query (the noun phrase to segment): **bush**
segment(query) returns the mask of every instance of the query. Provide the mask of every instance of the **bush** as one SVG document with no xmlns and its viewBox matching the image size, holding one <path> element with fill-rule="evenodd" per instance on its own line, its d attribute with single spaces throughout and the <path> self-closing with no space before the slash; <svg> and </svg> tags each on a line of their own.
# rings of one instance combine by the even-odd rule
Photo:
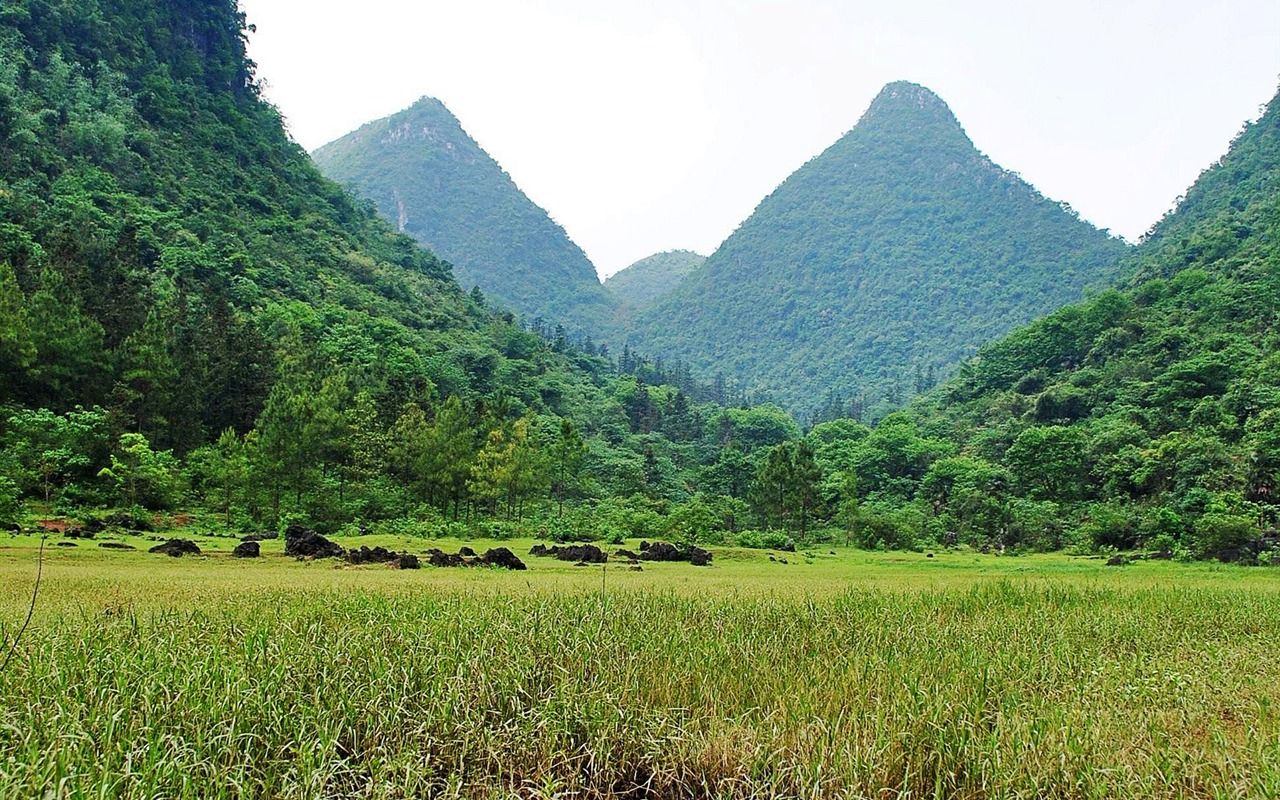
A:
<svg viewBox="0 0 1280 800">
<path fill-rule="evenodd" d="M 0 523 L 11 524 L 16 523 L 20 507 L 20 489 L 16 483 L 7 477 L 0 475 Z"/>
<path fill-rule="evenodd" d="M 739 532 L 735 538 L 736 544 L 740 547 L 756 549 L 766 549 L 790 551 L 795 548 L 795 541 L 785 533 L 777 531 L 767 531 L 750 530 Z"/>
</svg>

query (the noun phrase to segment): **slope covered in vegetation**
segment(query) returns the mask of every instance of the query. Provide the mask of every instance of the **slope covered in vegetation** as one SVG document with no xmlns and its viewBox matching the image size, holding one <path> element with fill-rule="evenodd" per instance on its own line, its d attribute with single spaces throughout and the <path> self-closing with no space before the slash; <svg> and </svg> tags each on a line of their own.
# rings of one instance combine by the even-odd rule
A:
<svg viewBox="0 0 1280 800">
<path fill-rule="evenodd" d="M 1141 544 L 1251 557 L 1268 545 L 1258 530 L 1276 524 L 1277 482 L 1280 477 L 1280 338 L 1274 330 L 1280 297 L 1280 99 L 1274 98 L 1259 121 L 1246 126 L 1221 160 L 1203 173 L 1175 211 L 1160 222 L 1140 249 L 1135 277 L 1125 286 L 1061 310 L 985 348 L 951 383 L 919 404 L 915 417 L 931 431 L 960 443 L 964 454 L 952 464 L 940 505 L 956 516 L 955 524 L 993 524 L 970 517 L 1009 492 L 1041 506 L 1046 516 L 1074 520 L 1095 544 L 1128 547 Z"/>
<path fill-rule="evenodd" d="M 606 279 L 604 285 L 632 310 L 645 310 L 673 290 L 687 276 L 705 263 L 706 257 L 689 250 L 674 250 L 653 255 L 636 262 Z"/>
<path fill-rule="evenodd" d="M 406 110 L 373 122 L 317 150 L 313 156 L 325 174 L 373 200 L 381 212 L 405 232 L 453 264 L 458 281 L 465 287 L 478 286 L 498 304 L 531 320 L 539 317 L 573 331 L 597 334 L 612 322 L 616 307 L 611 295 L 602 288 L 593 265 L 565 231 L 519 189 L 508 174 L 463 130 L 461 124 L 439 100 L 425 97 Z"/>
<path fill-rule="evenodd" d="M 708 374 L 719 370 L 767 390 L 792 409 L 811 412 L 828 390 L 856 399 L 863 412 L 896 407 L 990 340 L 1080 297 L 1086 287 L 1110 282 L 1125 247 L 989 160 L 974 147 L 946 105 L 929 90 L 906 82 L 887 85 L 852 131 L 785 181 L 677 291 L 638 320 L 632 343 L 651 353 L 686 359 Z"/>
</svg>

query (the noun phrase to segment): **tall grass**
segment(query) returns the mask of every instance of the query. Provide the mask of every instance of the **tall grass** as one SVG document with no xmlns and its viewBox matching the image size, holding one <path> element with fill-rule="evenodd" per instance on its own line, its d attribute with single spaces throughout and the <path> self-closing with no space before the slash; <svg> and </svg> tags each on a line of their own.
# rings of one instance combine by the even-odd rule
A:
<svg viewBox="0 0 1280 800">
<path fill-rule="evenodd" d="M 254 798 L 565 797 L 1246 798 L 1280 796 L 1280 649 L 1280 606 L 1273 592 L 1181 586 L 1126 588 L 984 580 L 966 588 L 915 591 L 849 590 L 828 597 L 698 596 L 657 590 L 575 591 L 349 593 L 301 588 L 251 591 L 216 603 L 136 604 L 127 596 L 77 595 L 40 619 L 0 684 L 0 797 Z"/>
</svg>

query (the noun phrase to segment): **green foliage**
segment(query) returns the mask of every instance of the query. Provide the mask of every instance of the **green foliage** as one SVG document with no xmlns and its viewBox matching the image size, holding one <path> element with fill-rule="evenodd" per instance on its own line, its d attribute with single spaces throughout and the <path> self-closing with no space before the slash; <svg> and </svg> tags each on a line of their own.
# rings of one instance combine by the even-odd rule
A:
<svg viewBox="0 0 1280 800">
<path fill-rule="evenodd" d="M 682 280 L 705 263 L 706 257 L 687 250 L 674 250 L 653 255 L 636 262 L 607 278 L 604 282 L 605 287 L 633 312 L 647 310 L 680 284 Z"/>
<path fill-rule="evenodd" d="M 439 100 L 425 97 L 406 110 L 367 125 L 317 150 L 312 156 L 326 175 L 371 200 L 388 220 L 451 263 L 461 286 L 476 286 L 494 302 L 531 320 L 540 317 L 567 325 L 574 332 L 600 333 L 616 314 L 616 301 L 600 284 L 593 264 L 552 218 L 520 191 L 507 173 L 465 132 L 458 121 Z"/>
<path fill-rule="evenodd" d="M 152 509 L 166 509 L 172 507 L 174 501 L 175 481 L 178 464 L 171 451 L 154 452 L 144 435 L 137 433 L 126 433 L 121 436 L 117 450 L 110 455 L 111 465 L 103 469 L 98 475 L 115 483 L 121 505 L 132 507 L 140 506 Z"/>
<path fill-rule="evenodd" d="M 852 132 L 787 178 L 707 261 L 654 307 L 638 316 L 632 344 L 665 356 L 683 358 L 708 375 L 723 371 L 769 393 L 790 410 L 817 416 L 829 391 L 838 395 L 840 411 L 823 415 L 871 418 L 901 406 L 990 340 L 1080 297 L 1085 289 L 1113 278 L 1126 245 L 1098 230 L 978 153 L 944 102 L 922 87 L 897 82 L 887 86 Z"/>
</svg>

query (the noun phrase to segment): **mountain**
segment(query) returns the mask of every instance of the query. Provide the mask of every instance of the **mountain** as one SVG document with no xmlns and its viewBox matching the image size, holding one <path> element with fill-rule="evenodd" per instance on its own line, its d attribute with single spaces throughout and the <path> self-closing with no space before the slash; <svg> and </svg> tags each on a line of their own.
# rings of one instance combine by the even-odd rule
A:
<svg viewBox="0 0 1280 800">
<path fill-rule="evenodd" d="M 610 324 L 615 313 L 614 299 L 604 290 L 589 259 L 548 214 L 523 194 L 506 172 L 465 131 L 440 100 L 425 97 L 406 110 L 369 124 L 313 152 L 313 158 L 324 174 L 372 200 L 387 219 L 452 264 L 458 281 L 465 287 L 477 286 L 498 304 L 531 319 L 539 317 L 577 332 L 595 332 Z"/>
<path fill-rule="evenodd" d="M 1020 494 L 1061 526 L 1076 527 L 1082 544 L 1125 548 L 1141 544 L 1168 552 L 1177 549 L 1235 559 L 1269 558 L 1258 527 L 1276 526 L 1280 513 L 1280 341 L 1275 330 L 1280 301 L 1280 98 L 1277 94 L 1256 123 L 1246 125 L 1225 157 L 1201 174 L 1174 211 L 1159 222 L 1134 255 L 1133 277 L 1120 287 L 1062 309 L 987 346 L 950 383 L 922 400 L 914 410 L 921 425 L 960 444 L 967 462 L 953 464 L 946 484 L 955 487 L 977 459 L 1007 471 L 1001 490 Z M 990 501 L 989 492 L 970 489 L 968 502 L 974 509 Z"/>
<path fill-rule="evenodd" d="M 640 260 L 609 277 L 603 285 L 632 310 L 644 310 L 673 289 L 688 275 L 705 263 L 706 257 L 687 250 L 673 250 L 656 254 Z"/>
<path fill-rule="evenodd" d="M 373 211 L 321 175 L 304 151 L 287 137 L 278 113 L 262 99 L 245 47 L 246 23 L 233 0 L 169 3 L 156 0 L 106 0 L 92 4 L 19 0 L 0 7 L 0 409 L 104 407 L 118 429 L 144 432 L 156 446 L 187 452 L 230 427 L 241 433 L 252 430 L 278 385 L 293 381 L 297 391 L 319 393 L 319 382 L 331 378 L 390 414 L 408 401 L 433 402 L 452 395 L 475 399 L 501 391 L 513 408 L 559 408 L 591 381 L 535 337 L 495 316 L 455 283 L 447 264 L 390 226 Z"/>
<path fill-rule="evenodd" d="M 704 264 L 654 308 L 638 316 L 630 344 L 650 353 L 688 360 L 705 374 L 723 373 L 765 390 L 794 410 L 811 410 L 830 392 L 859 397 L 862 408 L 893 407 L 976 351 L 978 346 L 1082 296 L 1085 288 L 1111 281 L 1127 246 L 1079 219 L 1067 206 L 1047 199 L 1013 173 L 1001 169 L 976 149 L 946 104 L 929 90 L 907 82 L 886 86 L 852 130 L 782 183 Z"/>
</svg>

